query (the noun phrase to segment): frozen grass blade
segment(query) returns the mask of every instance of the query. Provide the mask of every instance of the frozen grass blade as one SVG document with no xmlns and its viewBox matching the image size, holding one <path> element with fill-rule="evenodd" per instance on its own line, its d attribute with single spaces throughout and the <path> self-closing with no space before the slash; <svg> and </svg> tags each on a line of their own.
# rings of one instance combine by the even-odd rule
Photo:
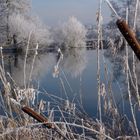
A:
<svg viewBox="0 0 140 140">
<path fill-rule="evenodd" d="M 99 117 L 101 124 L 102 122 L 102 117 L 101 102 L 101 96 L 100 91 L 101 93 L 100 88 L 101 84 L 100 77 L 100 51 L 101 37 L 102 23 L 101 18 L 102 14 L 101 16 L 102 4 L 102 0 L 100 0 L 99 5 L 99 14 L 97 18 L 99 20 L 97 21 L 98 27 L 98 39 L 97 54 L 97 76 L 98 90 L 98 105 Z"/>
<path fill-rule="evenodd" d="M 118 19 L 120 19 L 120 17 L 116 11 L 113 7 L 110 1 L 109 0 L 105 0 L 108 5 L 117 18 Z"/>
<path fill-rule="evenodd" d="M 134 51 L 133 54 L 133 71 L 135 83 L 135 88 L 136 86 L 135 90 L 136 88 L 136 95 L 138 103 L 139 109 L 140 107 L 140 98 L 138 86 L 138 81 L 136 73 L 136 61 Z M 139 0 L 136 0 L 136 8 L 134 18 L 134 24 L 133 29 L 136 30 L 136 25 L 138 13 L 139 4 Z M 140 47 L 140 44 L 139 45 Z"/>
<path fill-rule="evenodd" d="M 130 106 L 133 119 L 134 125 L 135 125 L 135 129 L 137 136 L 138 139 L 140 139 L 139 133 L 136 120 L 135 117 L 134 110 L 132 102 L 132 97 L 130 89 L 129 75 L 129 69 L 128 56 L 128 49 L 127 42 L 125 42 L 126 46 L 126 64 L 127 62 L 126 67 L 127 73 L 126 71 L 127 83 L 127 87 L 129 99 Z M 126 19 L 128 22 L 128 18 L 129 12 L 127 7 L 126 14 Z"/>
<path fill-rule="evenodd" d="M 35 61 L 36 57 L 38 54 L 38 46 L 39 48 L 38 44 L 39 43 L 37 43 L 34 56 L 33 59 L 31 67 L 31 69 L 29 77 L 29 82 L 28 80 L 29 84 L 28 82 L 28 89 L 30 86 L 30 82 L 31 84 L 32 77 L 34 66 Z"/>
<path fill-rule="evenodd" d="M 4 60 L 3 51 L 3 47 L 0 47 L 1 57 L 3 59 L 1 59 L 3 71 L 5 69 L 4 66 Z"/>
<path fill-rule="evenodd" d="M 31 38 L 32 32 L 32 30 L 29 35 L 29 36 L 27 44 L 25 56 L 24 63 L 24 87 L 26 90 L 26 81 L 27 83 L 26 78 L 26 64 L 28 52 Z"/>
</svg>

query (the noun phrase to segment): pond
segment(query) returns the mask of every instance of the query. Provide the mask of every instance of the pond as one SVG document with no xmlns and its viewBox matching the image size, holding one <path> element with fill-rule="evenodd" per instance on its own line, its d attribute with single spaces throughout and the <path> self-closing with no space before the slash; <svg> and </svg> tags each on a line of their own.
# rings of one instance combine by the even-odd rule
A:
<svg viewBox="0 0 140 140">
<path fill-rule="evenodd" d="M 15 57 L 19 57 L 16 66 L 14 61 L 13 56 L 4 56 L 5 64 L 6 69 L 8 70 L 12 77 L 15 81 L 15 83 L 21 87 L 24 87 L 25 81 L 27 86 L 31 86 L 32 88 L 32 83 L 38 89 L 43 92 L 39 94 L 39 100 L 47 101 L 49 99 L 42 94 L 44 91 L 52 95 L 56 96 L 65 100 L 68 100 L 73 103 L 76 103 L 76 107 L 80 107 L 87 115 L 88 113 L 89 118 L 95 119 L 99 118 L 98 107 L 98 92 L 97 69 L 97 50 L 77 50 L 73 52 L 67 51 L 69 52 L 62 51 L 63 58 L 58 65 L 60 57 L 57 52 L 54 53 L 52 52 L 44 54 L 39 54 L 35 59 L 30 54 L 27 58 L 26 62 L 26 69 L 23 68 L 24 64 L 25 57 L 20 55 Z M 101 94 L 101 102 L 102 118 L 105 122 L 110 119 L 110 114 L 105 111 L 106 102 L 118 110 L 121 117 L 127 116 L 128 119 L 132 121 L 132 117 L 129 102 L 122 89 L 124 85 L 118 79 L 114 77 L 113 72 L 113 65 L 104 55 L 104 50 L 100 50 L 100 79 L 102 90 L 106 90 Z M 136 111 L 136 118 L 139 130 L 140 128 L 140 122 L 138 121 L 140 113 Z M 57 64 L 58 68 L 58 73 L 54 76 L 54 68 Z M 26 79 L 24 76 L 24 70 L 26 74 Z M 33 67 L 33 73 L 30 72 Z M 111 100 L 113 102 L 111 105 Z"/>
</svg>

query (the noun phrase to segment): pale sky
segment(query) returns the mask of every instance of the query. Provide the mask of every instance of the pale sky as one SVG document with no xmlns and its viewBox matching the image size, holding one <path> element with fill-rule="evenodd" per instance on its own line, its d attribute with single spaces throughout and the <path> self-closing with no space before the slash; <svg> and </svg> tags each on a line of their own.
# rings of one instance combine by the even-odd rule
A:
<svg viewBox="0 0 140 140">
<path fill-rule="evenodd" d="M 70 16 L 74 16 L 78 18 L 83 24 L 96 24 L 96 15 L 99 5 L 99 0 L 32 0 L 32 6 L 33 10 L 46 24 L 51 25 L 57 25 L 57 24 L 62 22 L 67 21 Z M 110 10 L 105 2 L 103 2 L 103 6 L 102 10 L 104 22 L 106 23 L 110 18 Z"/>
</svg>

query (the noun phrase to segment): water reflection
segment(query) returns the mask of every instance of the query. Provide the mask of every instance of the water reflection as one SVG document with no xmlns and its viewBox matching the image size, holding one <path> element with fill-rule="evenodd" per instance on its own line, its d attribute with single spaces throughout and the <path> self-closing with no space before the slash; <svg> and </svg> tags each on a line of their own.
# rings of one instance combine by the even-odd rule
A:
<svg viewBox="0 0 140 140">
<path fill-rule="evenodd" d="M 82 73 L 86 67 L 87 61 L 86 53 L 86 49 L 84 48 L 78 49 L 80 48 L 70 48 L 72 49 L 68 49 L 62 52 L 63 54 L 63 61 L 61 61 L 60 65 L 62 68 L 64 70 L 70 73 L 72 77 L 76 77 L 80 75 L 81 73 L 82 75 Z"/>
<path fill-rule="evenodd" d="M 58 53 L 58 52 L 51 51 L 46 53 L 47 52 L 41 53 L 43 52 L 39 53 L 38 54 L 35 58 L 35 63 L 33 63 L 35 54 L 32 49 L 32 53 L 29 53 L 27 57 L 26 67 L 25 71 L 26 75 L 26 83 L 28 83 L 35 80 L 39 79 L 44 76 L 51 70 L 52 74 L 53 72 L 53 70 L 52 70 L 57 63 L 59 58 Z M 71 74 L 72 77 L 76 77 L 81 74 L 86 67 L 87 58 L 86 57 L 86 49 L 84 48 L 78 49 L 80 48 L 72 48 L 68 49 L 62 50 L 63 56 L 63 60 L 60 62 L 59 67 L 64 70 Z M 4 56 L 5 69 L 10 73 L 12 77 L 19 86 L 23 86 L 24 84 L 24 65 L 25 55 L 23 54 L 13 53 L 9 52 L 11 53 L 6 53 Z M 29 79 L 32 67 L 33 65 L 33 69 L 32 78 L 30 82 L 30 79 Z"/>
<path fill-rule="evenodd" d="M 29 82 L 29 78 L 31 71 L 31 70 L 33 64 L 33 69 L 32 78 L 30 82 L 37 79 L 38 79 L 46 74 L 55 64 L 56 60 L 54 55 L 50 53 L 46 53 L 46 54 L 36 56 L 34 65 L 33 63 L 34 55 L 32 55 L 28 56 L 26 64 L 26 71 L 25 69 L 26 77 L 26 83 L 28 83 Z M 4 55 L 4 60 L 6 72 L 7 70 L 11 75 L 14 80 L 17 84 L 18 85 L 22 87 L 24 84 L 24 55 L 16 55 L 10 56 Z"/>
</svg>

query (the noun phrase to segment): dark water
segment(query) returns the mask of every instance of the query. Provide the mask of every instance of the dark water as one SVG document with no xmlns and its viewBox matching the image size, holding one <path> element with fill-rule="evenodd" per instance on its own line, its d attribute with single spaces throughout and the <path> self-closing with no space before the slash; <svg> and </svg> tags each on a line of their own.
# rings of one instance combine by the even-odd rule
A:
<svg viewBox="0 0 140 140">
<path fill-rule="evenodd" d="M 57 54 L 52 53 L 43 55 L 38 55 L 35 61 L 34 68 L 32 76 L 32 80 L 35 85 L 39 85 L 39 90 L 45 90 L 49 93 L 68 100 L 76 102 L 80 102 L 83 106 L 84 109 L 90 117 L 95 118 L 99 117 L 97 113 L 98 97 L 97 74 L 97 52 L 94 50 L 88 50 L 84 51 L 78 52 L 75 51 L 64 53 L 64 57 L 62 62 L 60 64 L 59 69 L 59 73 L 58 77 L 53 77 L 54 66 L 56 65 L 57 59 Z M 120 113 L 126 114 L 129 119 L 132 120 L 132 116 L 130 110 L 130 106 L 127 99 L 123 98 L 125 93 L 121 90 L 123 85 L 119 80 L 117 81 L 113 76 L 113 72 L 112 65 L 107 58 L 104 58 L 104 52 L 100 50 L 100 72 L 101 84 L 105 84 L 107 88 L 106 72 L 105 68 L 107 68 L 108 79 L 112 79 L 111 82 L 111 87 L 115 102 L 118 108 Z M 9 57 L 5 57 L 5 64 L 7 69 L 8 69 L 16 83 L 22 87 L 24 87 L 23 64 L 24 66 L 24 56 L 18 56 L 18 65 L 15 66 L 13 61 Z M 26 72 L 26 80 L 28 83 L 28 79 L 32 63 L 32 57 L 27 59 Z M 140 128 L 140 124 L 138 116 L 140 115 L 140 112 L 136 112 L 136 117 L 139 128 Z M 101 105 L 104 106 L 104 104 Z"/>
</svg>

